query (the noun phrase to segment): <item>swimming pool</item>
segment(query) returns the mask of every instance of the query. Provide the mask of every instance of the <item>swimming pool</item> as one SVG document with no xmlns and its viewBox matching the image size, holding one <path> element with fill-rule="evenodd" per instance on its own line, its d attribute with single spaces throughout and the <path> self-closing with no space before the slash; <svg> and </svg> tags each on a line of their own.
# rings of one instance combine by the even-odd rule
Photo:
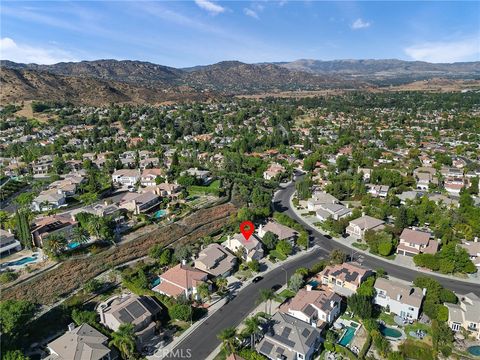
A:
<svg viewBox="0 0 480 360">
<path fill-rule="evenodd" d="M 25 257 L 15 261 L 6 263 L 6 266 L 19 266 L 24 265 L 28 263 L 33 262 L 37 260 L 37 257 L 35 256 L 31 256 L 33 257 Z"/>
<path fill-rule="evenodd" d="M 340 340 L 338 343 L 339 344 L 345 347 L 349 346 L 348 345 L 352 340 L 355 334 L 355 330 L 354 328 L 349 326 L 350 327 L 347 327 Z"/>
<path fill-rule="evenodd" d="M 467 348 L 468 353 L 470 353 L 472 355 L 476 356 L 480 356 L 480 346 L 471 346 Z"/>
<path fill-rule="evenodd" d="M 163 209 L 162 209 L 155 212 L 154 217 L 157 219 L 162 217 L 166 215 L 167 211 Z"/>
<path fill-rule="evenodd" d="M 394 338 L 398 338 L 402 337 L 402 332 L 396 329 L 388 327 L 382 326 L 380 326 L 380 332 L 386 337 Z"/>
<path fill-rule="evenodd" d="M 74 249 L 80 246 L 80 243 L 78 242 L 72 242 L 68 244 L 67 247 L 69 249 Z"/>
<path fill-rule="evenodd" d="M 160 284 L 160 278 L 159 277 L 155 278 L 151 283 L 151 286 L 152 288 Z"/>
<path fill-rule="evenodd" d="M 318 281 L 314 280 L 311 280 L 308 284 L 312 286 L 314 288 L 315 288 L 319 285 Z"/>
</svg>

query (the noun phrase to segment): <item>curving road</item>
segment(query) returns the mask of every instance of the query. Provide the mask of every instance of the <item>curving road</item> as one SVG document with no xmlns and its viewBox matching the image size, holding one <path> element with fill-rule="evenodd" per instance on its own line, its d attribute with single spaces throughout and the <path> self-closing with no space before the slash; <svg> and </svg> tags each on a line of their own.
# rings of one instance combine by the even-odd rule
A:
<svg viewBox="0 0 480 360">
<path fill-rule="evenodd" d="M 186 359 L 185 354 L 191 354 L 191 359 L 206 359 L 211 352 L 221 343 L 216 336 L 225 328 L 238 325 L 255 309 L 260 289 L 269 288 L 277 284 L 284 284 L 286 277 L 285 270 L 289 278 L 298 267 L 310 267 L 322 259 L 328 258 L 332 250 L 339 249 L 347 253 L 351 252 L 350 248 L 327 238 L 307 224 L 290 209 L 289 200 L 295 189 L 294 183 L 290 183 L 279 190 L 275 195 L 273 204 L 276 211 L 285 212 L 304 226 L 309 232 L 311 237 L 320 248 L 315 250 L 276 269 L 264 275 L 264 279 L 257 283 L 246 287 L 229 303 L 225 305 L 210 317 L 196 329 L 178 345 L 174 349 L 166 359 Z M 420 275 L 425 275 L 414 270 L 398 266 L 387 261 L 382 261 L 362 253 L 364 265 L 373 269 L 382 268 L 391 276 L 410 281 Z M 444 286 L 461 294 L 473 292 L 480 296 L 480 286 L 458 280 L 453 280 L 431 275 Z"/>
<path fill-rule="evenodd" d="M 411 269 L 397 265 L 385 260 L 381 260 L 364 253 L 361 253 L 363 259 L 362 264 L 372 269 L 382 268 L 391 276 L 408 281 L 412 281 L 419 276 L 429 276 L 435 279 L 445 287 L 460 294 L 464 294 L 472 292 L 480 296 L 480 285 L 474 284 L 470 282 L 466 282 L 461 280 L 451 279 L 431 274 L 427 274 Z M 301 224 L 308 230 L 311 237 L 318 246 L 328 254 L 335 249 L 341 250 L 348 254 L 352 252 L 351 248 L 326 237 L 301 219 L 290 207 L 290 199 L 295 190 L 294 183 L 290 183 L 281 188 L 275 195 L 274 200 L 274 207 L 276 211 L 284 212 Z"/>
</svg>

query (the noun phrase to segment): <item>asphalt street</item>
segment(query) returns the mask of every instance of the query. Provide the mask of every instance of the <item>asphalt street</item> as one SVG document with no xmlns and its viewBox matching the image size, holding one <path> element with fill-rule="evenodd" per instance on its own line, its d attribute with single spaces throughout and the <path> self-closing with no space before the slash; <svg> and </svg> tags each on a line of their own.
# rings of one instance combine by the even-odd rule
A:
<svg viewBox="0 0 480 360">
<path fill-rule="evenodd" d="M 320 248 L 300 258 L 286 264 L 282 267 L 276 269 L 265 275 L 263 280 L 255 284 L 251 284 L 245 288 L 231 301 L 220 309 L 196 329 L 175 348 L 167 359 L 185 359 L 180 354 L 187 354 L 189 349 L 193 359 L 197 360 L 204 359 L 221 343 L 216 336 L 225 328 L 238 325 L 256 308 L 260 289 L 269 288 L 277 284 L 285 284 L 286 272 L 288 278 L 300 267 L 309 267 L 323 259 L 327 258 L 334 249 L 339 249 L 348 254 L 352 252 L 350 248 L 324 236 L 304 222 L 289 208 L 289 200 L 295 188 L 293 183 L 283 187 L 276 195 L 274 199 L 274 207 L 276 211 L 284 212 L 299 222 L 309 231 L 311 238 Z M 412 281 L 423 273 L 403 267 L 362 254 L 362 265 L 374 269 L 383 268 L 388 275 L 408 281 Z M 480 296 L 480 286 L 452 279 L 429 275 L 437 280 L 444 286 L 460 294 L 473 292 Z"/>
</svg>

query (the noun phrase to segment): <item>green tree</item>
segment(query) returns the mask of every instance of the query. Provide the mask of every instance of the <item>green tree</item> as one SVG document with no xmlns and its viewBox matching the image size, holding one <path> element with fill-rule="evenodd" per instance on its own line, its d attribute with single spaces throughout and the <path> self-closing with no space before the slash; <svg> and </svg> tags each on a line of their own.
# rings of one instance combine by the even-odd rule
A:
<svg viewBox="0 0 480 360">
<path fill-rule="evenodd" d="M 346 260 L 346 255 L 343 251 L 336 249 L 335 249 L 331 252 L 330 257 L 330 263 L 333 264 L 341 264 L 345 262 Z"/>
<path fill-rule="evenodd" d="M 169 265 L 172 261 L 172 251 L 169 249 L 164 249 L 161 254 L 158 260 L 158 262 L 160 266 L 164 266 Z"/>
<path fill-rule="evenodd" d="M 309 244 L 309 237 L 307 232 L 305 231 L 301 231 L 298 238 L 296 242 L 298 246 L 299 246 L 303 249 L 307 249 Z"/>
<path fill-rule="evenodd" d="M 262 243 L 267 247 L 267 249 L 271 250 L 275 248 L 278 242 L 278 236 L 275 234 L 269 231 L 267 231 L 264 235 L 262 239 Z"/>
<path fill-rule="evenodd" d="M 67 245 L 67 241 L 63 234 L 55 233 L 53 233 L 48 236 L 44 241 L 44 250 L 51 255 L 56 256 L 60 254 L 65 248 Z"/>
<path fill-rule="evenodd" d="M 190 246 L 189 245 L 179 246 L 175 248 L 174 254 L 175 258 L 179 261 L 185 260 L 189 260 L 192 255 L 192 250 Z"/>
<path fill-rule="evenodd" d="M 368 319 L 372 317 L 373 309 L 371 297 L 362 295 L 354 294 L 347 298 L 347 303 L 349 308 L 362 319 Z"/>
<path fill-rule="evenodd" d="M 228 354 L 234 353 L 236 348 L 236 341 L 237 333 L 235 328 L 234 327 L 230 327 L 221 331 L 218 335 L 218 339 L 222 341 L 222 345 L 225 352 Z"/>
<path fill-rule="evenodd" d="M 276 250 L 282 254 L 286 256 L 290 255 L 291 254 L 293 249 L 291 244 L 287 241 L 285 240 L 281 240 L 277 243 L 276 248 Z"/>
<path fill-rule="evenodd" d="M 226 278 L 222 277 L 217 277 L 215 281 L 215 283 L 218 289 L 222 291 L 227 288 L 228 284 L 228 280 Z"/>
<path fill-rule="evenodd" d="M 25 209 L 20 209 L 15 212 L 16 233 L 18 238 L 21 242 L 24 247 L 28 249 L 32 249 L 32 240 L 30 231 L 29 220 L 29 211 Z"/>
<path fill-rule="evenodd" d="M 202 300 L 203 301 L 208 300 L 210 297 L 210 290 L 208 284 L 204 282 L 201 282 L 201 283 L 197 285 L 197 292 L 200 297 Z"/>
<path fill-rule="evenodd" d="M 2 356 L 2 360 L 29 360 L 30 358 L 22 353 L 20 350 L 15 350 L 11 351 L 6 351 Z"/>
<path fill-rule="evenodd" d="M 296 292 L 303 286 L 304 282 L 304 280 L 302 275 L 297 273 L 295 273 L 290 277 L 289 282 L 289 287 L 292 291 Z"/>
<path fill-rule="evenodd" d="M 1 332 L 5 337 L 5 335 L 12 339 L 16 338 L 21 331 L 23 331 L 25 325 L 31 320 L 35 313 L 35 305 L 25 300 L 7 300 L 0 303 L 0 326 Z"/>
<path fill-rule="evenodd" d="M 133 356 L 135 352 L 136 342 L 136 338 L 134 329 L 134 325 L 130 323 L 124 323 L 126 324 L 121 324 L 118 330 L 111 334 L 112 339 L 109 344 L 115 346 L 120 352 L 125 359 L 129 359 Z"/>
<path fill-rule="evenodd" d="M 150 258 L 157 260 L 158 260 L 163 252 L 163 249 L 161 245 L 159 244 L 154 244 L 149 250 L 148 254 Z"/>
<path fill-rule="evenodd" d="M 191 320 L 193 314 L 193 310 L 191 306 L 188 304 L 176 304 L 172 306 L 171 306 L 168 311 L 170 318 L 178 320 L 187 321 Z"/>
<path fill-rule="evenodd" d="M 98 325 L 97 323 L 97 319 L 98 315 L 95 311 L 83 311 L 75 308 L 72 311 L 71 317 L 75 324 L 79 326 L 85 323 L 86 323 L 94 327 Z"/>
<path fill-rule="evenodd" d="M 71 233 L 72 237 L 72 240 L 79 243 L 80 244 L 84 244 L 88 242 L 89 236 L 88 238 L 88 233 L 85 229 L 80 226 L 77 226 L 73 228 Z"/>
<path fill-rule="evenodd" d="M 243 332 L 245 335 L 250 337 L 250 342 L 252 350 L 254 348 L 255 340 L 256 335 L 259 334 L 259 327 L 261 323 L 257 317 L 248 317 L 244 320 L 245 328 Z"/>
<path fill-rule="evenodd" d="M 256 303 L 260 303 L 265 302 L 265 311 L 266 313 L 270 314 L 271 306 L 271 301 L 275 299 L 277 297 L 272 289 L 261 289 L 259 294 L 259 298 Z M 269 311 L 267 312 L 267 307 L 268 303 L 270 306 L 268 307 Z"/>
<path fill-rule="evenodd" d="M 259 272 L 260 270 L 260 264 L 258 260 L 254 259 L 253 259 L 247 263 L 248 268 L 252 271 L 255 272 Z"/>
</svg>

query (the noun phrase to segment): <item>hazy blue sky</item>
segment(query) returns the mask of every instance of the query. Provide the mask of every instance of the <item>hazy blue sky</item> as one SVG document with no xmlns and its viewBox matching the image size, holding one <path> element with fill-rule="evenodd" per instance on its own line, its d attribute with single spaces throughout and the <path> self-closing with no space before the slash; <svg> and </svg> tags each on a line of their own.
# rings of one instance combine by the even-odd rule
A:
<svg viewBox="0 0 480 360">
<path fill-rule="evenodd" d="M 178 67 L 212 63 L 224 60 L 238 60 L 246 62 L 287 61 L 303 58 L 326 60 L 352 58 L 393 58 L 445 62 L 480 60 L 480 2 L 423 2 L 411 1 L 399 2 L 385 1 L 381 2 L 363 1 L 356 2 L 290 1 L 217 1 L 206 0 L 186 1 L 49 1 L 3 1 L 0 6 L 1 20 L 1 58 L 21 62 L 49 63 L 106 58 L 141 60 Z"/>
</svg>

